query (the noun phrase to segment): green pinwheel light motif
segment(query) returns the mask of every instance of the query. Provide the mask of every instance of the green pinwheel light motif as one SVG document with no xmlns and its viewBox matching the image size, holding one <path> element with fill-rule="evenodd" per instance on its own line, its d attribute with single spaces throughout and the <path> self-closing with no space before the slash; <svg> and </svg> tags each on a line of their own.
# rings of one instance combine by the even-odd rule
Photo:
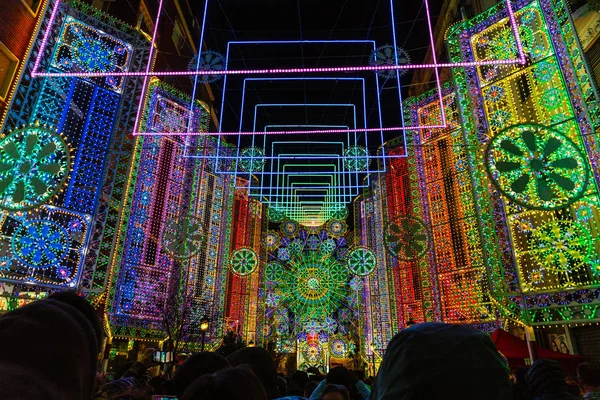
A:
<svg viewBox="0 0 600 400">
<path fill-rule="evenodd" d="M 205 239 L 203 227 L 195 218 L 180 218 L 182 219 L 171 220 L 164 226 L 162 234 L 162 246 L 164 251 L 171 257 L 176 260 L 185 260 L 194 256 L 200 251 Z"/>
<path fill-rule="evenodd" d="M 259 261 L 256 253 L 252 249 L 248 248 L 239 248 L 232 253 L 230 261 L 230 265 L 234 274 L 241 276 L 246 276 L 251 274 L 257 269 Z"/>
<path fill-rule="evenodd" d="M 247 172 L 259 172 L 263 170 L 266 163 L 265 154 L 263 149 L 256 147 L 249 147 L 241 151 L 240 156 L 240 170 Z"/>
<path fill-rule="evenodd" d="M 336 247 L 336 243 L 334 239 L 327 239 L 320 244 L 319 249 L 319 250 L 323 256 L 328 256 L 332 254 L 335 250 L 337 246 Z"/>
<path fill-rule="evenodd" d="M 86 38 L 78 40 L 73 46 L 75 50 L 74 57 L 77 63 L 83 67 L 84 71 L 91 72 L 110 72 L 114 70 L 116 62 L 116 58 L 113 50 L 106 48 L 108 47 L 99 40 Z"/>
<path fill-rule="evenodd" d="M 68 251 L 69 243 L 69 235 L 62 227 L 53 221 L 45 220 L 33 220 L 25 223 L 16 230 L 12 237 L 11 243 L 13 253 L 18 260 L 25 265 L 32 268 L 44 269 L 53 266 L 57 266 L 66 255 Z"/>
<path fill-rule="evenodd" d="M 551 210 L 563 208 L 573 203 L 584 195 L 589 181 L 589 168 L 584 155 L 577 145 L 563 134 L 553 129 L 538 125 L 524 124 L 510 127 L 502 131 L 491 140 L 486 149 L 486 165 L 491 180 L 504 195 L 514 202 L 527 208 Z"/>
<path fill-rule="evenodd" d="M 38 126 L 29 126 L 15 131 L 3 139 L 0 143 L 0 208 L 11 211 L 20 211 L 33 209 L 49 201 L 63 186 L 68 176 L 70 164 L 70 151 L 64 139 L 56 133 L 48 129 Z"/>
<path fill-rule="evenodd" d="M 270 262 L 272 263 L 268 263 L 265 269 L 265 277 L 268 282 L 279 282 L 283 279 L 284 275 L 284 271 L 282 265 L 276 262 Z"/>
<path fill-rule="evenodd" d="M 270 221 L 277 223 L 282 222 L 286 217 L 284 211 L 275 206 L 271 205 L 272 206 L 269 206 L 267 214 Z"/>
<path fill-rule="evenodd" d="M 345 205 L 337 204 L 339 205 L 332 206 L 331 217 L 330 219 L 339 220 L 345 220 L 348 216 L 348 209 Z"/>
<path fill-rule="evenodd" d="M 347 170 L 355 172 L 358 171 L 365 171 L 368 169 L 369 161 L 369 155 L 368 151 L 365 147 L 361 146 L 350 146 L 344 153 L 344 165 Z"/>
<path fill-rule="evenodd" d="M 589 231 L 582 225 L 574 221 L 562 220 L 555 220 L 546 223 L 535 230 L 532 234 L 529 246 L 536 260 L 546 269 L 561 272 L 569 272 L 581 267 L 588 261 L 592 252 L 593 240 Z"/>
<path fill-rule="evenodd" d="M 410 216 L 401 215 L 395 218 L 387 224 L 385 231 L 385 241 L 387 251 L 393 256 L 402 261 L 412 261 L 421 257 L 427 253 L 430 245 L 430 234 L 428 229 L 421 220 Z"/>
<path fill-rule="evenodd" d="M 359 247 L 352 250 L 348 253 L 348 267 L 353 274 L 360 276 L 367 276 L 373 273 L 377 264 L 377 260 L 375 254 L 371 250 L 364 247 Z"/>
</svg>

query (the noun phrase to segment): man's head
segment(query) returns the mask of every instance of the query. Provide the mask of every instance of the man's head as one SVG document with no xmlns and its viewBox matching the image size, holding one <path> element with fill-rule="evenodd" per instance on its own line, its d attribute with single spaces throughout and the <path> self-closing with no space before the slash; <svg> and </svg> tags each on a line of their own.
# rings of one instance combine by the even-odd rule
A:
<svg viewBox="0 0 600 400">
<path fill-rule="evenodd" d="M 345 386 L 341 385 L 333 384 L 328 384 L 324 389 L 323 393 L 321 397 L 322 400 L 349 400 L 349 393 Z"/>
<path fill-rule="evenodd" d="M 586 392 L 600 392 L 600 367 L 597 365 L 590 362 L 585 362 L 578 365 L 577 370 L 577 374 L 579 382 L 583 387 Z"/>
</svg>

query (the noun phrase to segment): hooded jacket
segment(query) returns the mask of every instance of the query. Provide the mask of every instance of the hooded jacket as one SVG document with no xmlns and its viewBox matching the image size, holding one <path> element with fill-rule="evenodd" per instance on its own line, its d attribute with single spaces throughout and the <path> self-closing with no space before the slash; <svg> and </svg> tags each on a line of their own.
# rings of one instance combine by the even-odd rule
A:
<svg viewBox="0 0 600 400">
<path fill-rule="evenodd" d="M 47 299 L 29 304 L 8 313 L 0 317 L 0 399 L 15 400 L 87 400 L 93 398 L 98 350 L 98 336 L 91 322 L 77 308 L 62 301 Z"/>
<path fill-rule="evenodd" d="M 459 399 L 463 400 L 476 399 L 496 400 L 513 399 L 509 376 L 510 371 L 490 338 L 486 335 L 467 326 L 436 323 L 426 323 L 413 326 L 397 334 L 389 344 L 371 392 L 370 400 L 412 400 Z"/>
</svg>

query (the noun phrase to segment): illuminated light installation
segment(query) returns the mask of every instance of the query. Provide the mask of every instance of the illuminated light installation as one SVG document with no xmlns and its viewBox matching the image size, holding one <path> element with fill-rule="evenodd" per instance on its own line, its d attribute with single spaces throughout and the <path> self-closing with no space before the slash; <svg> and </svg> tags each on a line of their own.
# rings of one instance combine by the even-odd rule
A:
<svg viewBox="0 0 600 400">
<path fill-rule="evenodd" d="M 368 151 L 365 147 L 361 146 L 350 146 L 344 153 L 344 164 L 347 170 L 352 171 L 365 171 L 368 169 L 369 161 L 369 155 Z"/>
<path fill-rule="evenodd" d="M 274 326 L 273 330 L 262 330 L 262 340 L 266 341 L 275 340 L 280 350 L 288 347 L 287 342 L 297 340 L 299 344 L 298 350 L 307 366 L 323 365 L 322 354 L 329 344 L 336 346 L 338 356 L 342 358 L 346 356 L 352 343 L 354 310 L 357 299 L 351 296 L 351 289 L 349 283 L 352 274 L 345 262 L 348 251 L 346 237 L 331 237 L 322 225 L 313 229 L 291 229 L 279 245 L 267 250 L 268 262 L 264 270 L 265 307 L 264 326 Z M 295 344 L 290 351 L 296 352 Z"/>
<path fill-rule="evenodd" d="M 394 48 L 394 46 L 388 45 L 380 47 L 373 51 L 370 57 L 370 65 L 375 66 L 387 65 L 387 66 L 399 64 L 402 65 L 407 65 L 411 63 L 411 58 L 405 50 L 401 48 Z M 385 79 L 396 79 L 396 70 L 377 70 L 378 75 Z M 399 70 L 400 76 L 403 76 L 407 70 Z"/>
<path fill-rule="evenodd" d="M 0 242 L 6 250 L 3 254 L 3 264 L 0 270 L 0 280 L 14 282 L 26 282 L 32 284 L 41 284 L 74 288 L 77 284 L 77 279 L 85 252 L 86 240 L 91 219 L 90 217 L 55 207 L 44 205 L 31 212 L 21 213 L 3 214 L 0 218 Z"/>
<path fill-rule="evenodd" d="M 264 274 L 264 262 L 262 254 L 263 243 L 269 236 L 272 240 L 270 248 L 276 248 L 280 242 L 280 236 L 273 231 L 269 234 L 263 235 L 263 231 L 266 231 L 263 220 L 263 207 L 259 201 L 249 196 L 246 188 L 235 189 L 235 194 L 232 213 L 233 217 L 230 240 L 232 250 L 229 259 L 229 273 L 227 273 L 227 290 L 223 311 L 226 328 L 240 335 L 246 343 L 253 342 L 258 344 L 258 337 L 262 327 L 259 321 L 264 306 L 259 296 L 261 285 L 261 280 Z M 237 178 L 236 186 L 248 185 L 248 181 Z"/>
<path fill-rule="evenodd" d="M 313 68 L 298 68 L 284 69 L 280 68 L 251 70 L 223 70 L 218 73 L 226 75 L 241 74 L 279 74 L 288 73 L 293 74 L 327 72 L 370 71 L 379 71 L 421 68 L 435 68 L 456 67 L 478 65 L 496 65 L 525 64 L 525 59 L 519 33 L 519 29 L 515 19 L 510 1 L 506 1 L 512 31 L 516 42 L 518 58 L 508 59 L 492 59 L 476 62 L 461 62 L 422 64 L 411 65 L 407 64 L 347 67 Z M 214 75 L 214 70 L 196 70 L 192 71 L 121 72 L 113 74 L 113 76 L 191 76 Z M 57 0 L 49 19 L 49 27 L 44 34 L 41 46 L 43 51 L 50 36 L 49 34 L 63 0 Z M 57 76 L 55 73 L 38 72 L 41 56 L 36 59 L 32 73 L 33 77 L 48 77 Z M 81 72 L 79 73 L 69 73 L 68 76 L 75 77 L 100 77 L 108 74 L 100 72 Z M 430 33 L 430 40 L 434 40 L 431 29 L 431 22 L 429 11 L 428 0 L 424 0 Z M 158 25 L 162 16 L 160 11 L 164 0 L 160 0 L 158 15 L 155 24 Z M 153 35 L 152 45 L 155 44 L 156 35 Z M 206 18 L 207 6 L 204 13 L 204 22 Z M 394 1 L 390 3 L 394 8 Z M 152 64 L 150 58 L 148 65 Z"/>
<path fill-rule="evenodd" d="M 3 147 L 1 181 L 6 185 L 1 196 L 4 211 L 0 212 L 0 239 L 9 250 L 3 259 L 5 264 L 0 280 L 14 284 L 14 293 L 25 291 L 51 291 L 63 288 L 74 288 L 91 296 L 101 293 L 105 288 L 117 219 L 122 169 L 129 165 L 128 144 L 124 137 L 127 131 L 133 131 L 132 111 L 121 98 L 134 98 L 139 89 L 135 80 L 105 77 L 87 80 L 68 77 L 48 79 L 44 78 L 32 79 L 31 72 L 37 66 L 58 73 L 107 70 L 109 61 L 116 71 L 128 71 L 141 65 L 141 57 L 147 56 L 148 42 L 138 31 L 101 13 L 87 5 L 76 2 L 62 5 L 52 2 L 54 13 L 40 17 L 45 39 L 33 38 L 29 60 L 23 62 L 23 74 L 16 88 L 4 122 Z M 8 177 L 15 171 L 19 173 L 17 179 Z M 14 147 L 8 143 L 15 139 Z"/>
<path fill-rule="evenodd" d="M 198 76 L 198 81 L 201 83 L 212 83 L 224 77 L 216 71 L 223 71 L 226 68 L 225 59 L 222 54 L 209 50 L 207 51 L 203 51 L 200 56 L 200 61 L 197 54 L 190 60 L 188 67 L 188 71 L 213 71 L 214 73 L 210 75 L 202 75 Z M 194 80 L 194 76 L 190 76 L 191 79 Z"/>
<path fill-rule="evenodd" d="M 0 143 L 0 208 L 10 211 L 21 211 L 35 208 L 51 200 L 65 184 L 70 168 L 70 150 L 63 137 L 46 128 L 35 125 L 20 129 L 7 135 Z"/>
<path fill-rule="evenodd" d="M 555 130 L 535 125 L 524 124 L 510 127 L 500 132 L 489 142 L 486 152 L 487 167 L 491 179 L 502 193 L 516 203 L 530 209 L 543 209 L 547 210 L 563 208 L 574 202 L 583 196 L 588 185 L 589 169 L 584 153 L 567 137 Z"/>
<path fill-rule="evenodd" d="M 476 207 L 480 212 L 481 237 L 488 271 L 489 296 L 496 303 L 501 316 L 530 325 L 539 325 L 599 321 L 597 306 L 589 305 L 598 294 L 597 259 L 598 221 L 598 143 L 594 133 L 598 128 L 598 105 L 565 1 L 538 0 L 518 3 L 515 14 L 529 63 L 524 66 L 458 68 L 453 71 L 462 118 L 466 148 L 470 149 L 465 165 L 472 170 Z M 455 26 L 448 33 L 449 57 L 455 62 L 486 60 L 490 53 L 511 54 L 515 48 L 504 40 L 509 27 L 506 10 L 501 6 L 495 6 L 484 14 Z M 534 141 L 527 132 L 536 132 Z M 473 276 L 470 281 L 476 283 L 480 278 Z"/>
<path fill-rule="evenodd" d="M 214 140 L 195 140 L 156 136 L 136 139 L 122 217 L 113 263 L 107 311 L 113 336 L 140 338 L 164 338 L 164 318 L 171 315 L 184 315 L 184 339 L 197 333 L 200 318 L 209 316 L 212 322 L 205 342 L 209 348 L 222 333 L 223 316 L 218 311 L 225 302 L 225 273 L 228 260 L 218 254 L 228 248 L 229 242 L 226 238 L 231 228 L 231 216 L 228 211 L 232 200 L 230 179 L 214 175 L 215 164 L 209 161 L 186 158 L 184 152 L 216 152 Z M 193 110 L 188 110 L 190 98 L 156 79 L 152 79 L 144 102 L 143 123 L 147 130 L 179 129 L 181 123 L 191 118 L 193 130 L 207 129 L 209 122 L 209 110 L 206 104 L 196 101 Z"/>
<path fill-rule="evenodd" d="M 399 216 L 387 223 L 385 230 L 385 239 L 387 251 L 394 257 L 403 261 L 412 261 L 423 256 L 428 251 L 430 244 L 430 235 L 427 228 L 422 221 L 416 218 L 408 216 Z"/>
</svg>

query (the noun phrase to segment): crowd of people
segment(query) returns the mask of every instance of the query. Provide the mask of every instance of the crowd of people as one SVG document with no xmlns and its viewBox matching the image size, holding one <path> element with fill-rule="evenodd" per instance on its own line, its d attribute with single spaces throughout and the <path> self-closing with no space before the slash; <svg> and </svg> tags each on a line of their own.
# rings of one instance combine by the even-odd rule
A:
<svg viewBox="0 0 600 400">
<path fill-rule="evenodd" d="M 58 293 L 0 316 L 0 399 L 39 400 L 79 400 L 102 399 L 140 400 L 147 399 L 212 400 L 322 399 L 327 400 L 457 399 L 542 400 L 600 399 L 600 369 L 589 361 L 577 367 L 577 381 L 568 385 L 558 362 L 545 359 L 538 360 L 529 367 L 511 371 L 507 362 L 487 335 L 466 326 L 437 323 L 416 324 L 398 334 L 391 340 L 374 381 L 363 380 L 359 372 L 340 367 L 332 368 L 324 377 L 316 371 L 296 371 L 288 377 L 278 374 L 269 351 L 259 347 L 244 347 L 226 357 L 212 352 L 203 352 L 192 355 L 176 369 L 172 377 L 150 377 L 147 370 L 153 367 L 152 356 L 154 349 L 146 349 L 140 361 L 127 363 L 116 373 L 113 380 L 106 382 L 103 375 L 96 371 L 98 356 L 103 340 L 103 328 L 92 307 L 75 293 Z"/>
</svg>

